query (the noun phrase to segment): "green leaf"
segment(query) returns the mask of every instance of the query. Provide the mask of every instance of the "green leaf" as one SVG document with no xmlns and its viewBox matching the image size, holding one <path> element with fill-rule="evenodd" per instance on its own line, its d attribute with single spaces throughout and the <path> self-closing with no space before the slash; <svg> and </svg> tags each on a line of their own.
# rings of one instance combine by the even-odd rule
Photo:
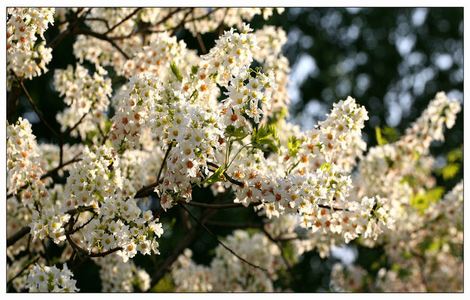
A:
<svg viewBox="0 0 470 300">
<path fill-rule="evenodd" d="M 383 128 L 382 129 L 382 134 L 385 139 L 390 143 L 394 142 L 398 140 L 400 136 L 399 132 L 394 128 L 390 127 L 385 127 Z"/>
<path fill-rule="evenodd" d="M 441 173 L 444 180 L 448 180 L 453 178 L 456 176 L 460 169 L 460 164 L 458 163 L 450 163 L 441 169 L 440 172 Z"/>
<path fill-rule="evenodd" d="M 191 74 L 194 75 L 198 72 L 199 66 L 195 65 L 194 64 L 191 68 Z"/>
<path fill-rule="evenodd" d="M 284 107 L 282 109 L 273 113 L 272 116 L 269 117 L 269 119 L 268 123 L 271 124 L 276 124 L 281 120 L 285 119 L 287 117 L 288 113 L 288 109 Z"/>
<path fill-rule="evenodd" d="M 285 257 L 290 264 L 294 265 L 297 263 L 298 257 L 299 256 L 295 255 L 295 249 L 292 243 L 287 243 L 285 244 L 287 245 L 283 246 L 283 250 Z"/>
<path fill-rule="evenodd" d="M 377 140 L 378 145 L 383 145 L 397 141 L 399 138 L 399 134 L 397 130 L 393 128 L 389 127 L 379 128 L 381 127 L 375 127 L 376 140 Z"/>
<path fill-rule="evenodd" d="M 173 292 L 175 287 L 172 279 L 171 275 L 167 274 L 161 279 L 159 281 L 156 285 L 151 288 L 151 292 Z"/>
<path fill-rule="evenodd" d="M 446 190 L 442 187 L 435 187 L 423 193 L 420 193 L 411 198 L 410 205 L 416 209 L 422 214 L 426 211 L 427 208 L 433 203 L 438 202 L 441 198 L 445 191 Z"/>
<path fill-rule="evenodd" d="M 177 80 L 181 82 L 183 79 L 181 72 L 174 61 L 173 60 L 170 64 L 170 66 L 171 70 L 177 79 Z"/>
<path fill-rule="evenodd" d="M 461 161 L 463 157 L 463 152 L 461 147 L 458 148 L 453 150 L 452 150 L 447 154 L 447 158 L 448 162 L 453 163 L 457 161 Z"/>
<path fill-rule="evenodd" d="M 416 178 L 411 175 L 405 175 L 400 181 L 400 183 L 408 183 L 408 185 L 412 187 L 416 187 L 418 183 Z"/>
<path fill-rule="evenodd" d="M 224 166 L 220 166 L 212 175 L 205 180 L 204 179 L 204 183 L 210 185 L 221 180 L 222 177 L 225 170 Z"/>
<path fill-rule="evenodd" d="M 295 156 L 298 152 L 302 143 L 302 140 L 294 136 L 290 136 L 288 140 L 288 146 L 287 144 L 289 156 Z"/>
<path fill-rule="evenodd" d="M 327 162 L 326 162 L 324 163 L 320 166 L 320 168 L 321 170 L 326 172 L 330 170 L 331 168 L 331 164 Z"/>
<path fill-rule="evenodd" d="M 435 252 L 439 251 L 441 247 L 442 247 L 444 243 L 443 243 L 442 239 L 438 238 L 435 238 L 432 243 L 428 245 L 427 249 L 426 250 L 431 252 Z"/>
<path fill-rule="evenodd" d="M 225 131 L 226 135 L 230 136 L 231 137 L 235 137 L 235 140 L 241 140 L 247 136 L 248 134 L 243 127 L 239 127 L 237 128 L 232 125 L 228 125 Z"/>
<path fill-rule="evenodd" d="M 382 133 L 380 127 L 375 127 L 375 132 L 377 143 L 377 144 L 381 146 L 382 145 L 384 145 L 388 143 L 386 139 L 384 137 L 383 139 Z"/>
<path fill-rule="evenodd" d="M 273 125 L 262 125 L 258 130 L 254 129 L 252 136 L 252 141 L 253 147 L 265 151 L 265 150 L 277 152 L 279 151 L 279 146 L 280 142 L 277 133 L 276 127 Z"/>
</svg>

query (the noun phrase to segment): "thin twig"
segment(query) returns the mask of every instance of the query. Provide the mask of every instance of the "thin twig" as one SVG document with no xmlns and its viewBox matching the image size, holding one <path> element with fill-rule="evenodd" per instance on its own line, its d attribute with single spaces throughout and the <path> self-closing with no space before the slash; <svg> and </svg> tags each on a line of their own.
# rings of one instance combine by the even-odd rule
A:
<svg viewBox="0 0 470 300">
<path fill-rule="evenodd" d="M 157 178 L 155 182 L 149 185 L 143 187 L 139 190 L 135 194 L 134 198 L 141 198 L 149 196 L 154 190 L 158 185 L 160 183 L 160 179 L 164 168 L 166 164 L 166 161 L 170 153 L 174 143 L 170 143 L 168 148 L 166 151 L 157 175 Z"/>
<path fill-rule="evenodd" d="M 8 247 L 14 244 L 19 240 L 25 236 L 30 232 L 30 227 L 28 226 L 26 226 L 22 228 L 17 232 L 7 239 L 7 247 Z"/>
<path fill-rule="evenodd" d="M 40 256 L 37 256 L 37 257 L 33 259 L 24 266 L 15 276 L 8 280 L 7 285 L 8 286 L 17 278 L 26 270 L 33 264 L 37 262 L 39 260 Z"/>
<path fill-rule="evenodd" d="M 88 251 L 82 248 L 72 239 L 71 235 L 73 231 L 74 216 L 72 216 L 69 221 L 68 224 L 68 231 L 65 232 L 65 235 L 68 242 L 69 242 L 73 249 L 77 251 L 77 252 L 89 257 L 103 257 L 118 251 L 123 250 L 123 248 L 121 247 L 112 248 L 112 249 L 102 252 L 98 252 L 98 253 L 90 251 Z"/>
<path fill-rule="evenodd" d="M 168 147 L 168 148 L 165 153 L 164 157 L 162 161 L 162 163 L 158 172 L 156 182 L 158 183 L 160 180 L 162 172 L 166 164 L 166 161 L 170 153 L 172 148 L 173 148 L 173 142 L 171 142 Z"/>
<path fill-rule="evenodd" d="M 109 43 L 117 50 L 127 59 L 130 59 L 130 57 L 114 40 L 103 34 L 88 30 L 84 29 L 78 29 L 74 31 L 75 34 L 79 34 L 87 36 L 91 36 L 101 40 L 103 40 Z"/>
<path fill-rule="evenodd" d="M 213 203 L 215 204 L 209 203 L 205 203 L 193 201 L 191 201 L 187 203 L 183 201 L 180 201 L 179 203 L 184 205 L 188 205 L 198 207 L 216 209 L 221 209 L 240 208 L 244 208 L 244 206 L 242 204 L 238 203 Z"/>
<path fill-rule="evenodd" d="M 68 161 L 64 163 L 60 164 L 56 167 L 48 171 L 41 176 L 40 179 L 44 179 L 52 176 L 64 167 L 70 164 L 80 161 L 80 160 L 82 160 L 77 157 L 80 156 L 81 153 L 80 153 L 75 156 L 75 157 Z M 16 193 L 11 193 L 7 195 L 7 199 L 13 197 L 14 195 L 19 193 L 25 189 L 30 185 L 28 184 L 26 184 L 18 188 Z"/>
<path fill-rule="evenodd" d="M 208 220 L 206 223 L 207 225 L 212 226 L 222 227 L 239 229 L 246 228 L 262 228 L 263 225 L 262 224 L 252 223 L 231 223 L 214 220 Z"/>
<path fill-rule="evenodd" d="M 77 128 L 89 113 L 90 113 L 92 109 L 90 106 L 90 109 L 82 115 L 80 119 L 71 127 L 70 127 L 64 132 L 67 134 L 71 133 L 71 132 Z"/>
<path fill-rule="evenodd" d="M 18 231 L 9 238 L 7 238 L 7 247 L 8 247 L 15 244 L 16 242 L 29 233 L 30 233 L 31 228 L 29 226 L 25 226 Z M 94 208 L 92 207 L 78 207 L 65 212 L 65 214 L 68 214 L 73 215 L 79 212 L 88 211 L 94 212 Z"/>
<path fill-rule="evenodd" d="M 90 18 L 87 18 L 83 20 L 86 21 L 94 21 L 103 22 L 105 25 L 107 30 L 111 29 L 110 28 L 108 20 L 101 18 L 94 17 Z"/>
<path fill-rule="evenodd" d="M 205 224 L 200 222 L 190 211 L 185 205 L 181 205 L 195 221 L 199 223 L 201 227 L 205 229 L 218 243 L 236 257 L 241 261 L 247 264 L 252 267 L 263 271 L 269 274 L 268 270 L 262 267 L 252 263 L 248 261 L 239 255 L 230 248 L 217 237 L 217 235 L 212 232 Z"/>
<path fill-rule="evenodd" d="M 20 85 L 28 101 L 32 107 L 33 109 L 40 119 L 46 126 L 60 141 L 62 138 L 58 132 L 51 126 L 42 113 L 39 109 L 24 85 L 23 80 L 19 78 L 15 73 L 14 75 L 16 79 Z"/>
<path fill-rule="evenodd" d="M 104 35 L 108 35 L 110 33 L 115 29 L 121 25 L 132 17 L 139 11 L 143 8 L 136 8 L 135 10 L 119 22 L 113 26 L 108 30 L 104 33 Z"/>
<path fill-rule="evenodd" d="M 179 24 L 173 28 L 172 33 L 171 31 L 171 36 L 174 36 L 175 35 L 177 30 L 182 26 L 184 25 L 188 16 L 193 10 L 192 8 L 190 9 L 189 9 L 187 13 L 183 16 L 183 18 Z"/>
<path fill-rule="evenodd" d="M 292 271 L 292 265 L 288 260 L 286 256 L 285 252 L 280 241 L 275 239 L 266 229 L 263 225 L 261 228 L 263 232 L 269 240 L 276 244 L 279 249 L 281 253 L 281 256 L 284 262 L 284 263 L 289 271 Z"/>
<path fill-rule="evenodd" d="M 85 14 L 79 17 L 80 12 L 84 9 L 82 9 L 78 10 L 74 18 L 73 23 L 69 23 L 66 30 L 65 30 L 56 36 L 51 42 L 47 43 L 46 47 L 54 49 L 66 36 L 72 33 L 78 24 L 79 21 L 84 20 L 89 13 L 90 13 L 92 8 L 90 8 Z"/>
<path fill-rule="evenodd" d="M 127 35 L 121 36 L 116 36 L 110 37 L 110 39 L 115 40 L 121 40 L 129 38 L 136 34 L 141 33 L 153 33 L 153 31 L 146 28 L 142 30 L 140 30 L 134 31 Z M 159 25 L 163 23 L 169 19 L 175 14 L 182 10 L 182 8 L 177 8 L 176 10 L 172 11 L 171 11 L 163 18 L 156 23 L 152 25 L 154 27 Z"/>
<path fill-rule="evenodd" d="M 71 234 L 72 234 L 82 229 L 90 223 L 97 215 L 95 212 L 92 212 L 93 214 L 91 218 L 81 225 L 73 229 L 72 230 L 72 231 L 68 233 Z"/>
<path fill-rule="evenodd" d="M 157 267 L 155 272 L 151 278 L 151 286 L 157 284 L 164 275 L 177 259 L 182 252 L 194 242 L 197 236 L 201 224 L 203 224 L 207 218 L 208 218 L 212 215 L 214 211 L 208 210 L 203 211 L 201 219 L 196 222 L 198 226 L 193 226 L 191 230 L 186 234 L 184 238 L 180 240 L 178 244 L 173 249 L 171 253 L 160 266 Z"/>
<path fill-rule="evenodd" d="M 206 48 L 202 39 L 201 35 L 198 31 L 196 27 L 196 26 L 195 22 L 192 22 L 194 30 L 196 33 L 197 40 L 199 44 L 200 49 L 201 47 L 202 54 L 206 54 L 207 52 Z M 194 17 L 194 11 L 191 12 L 193 19 Z"/>
</svg>

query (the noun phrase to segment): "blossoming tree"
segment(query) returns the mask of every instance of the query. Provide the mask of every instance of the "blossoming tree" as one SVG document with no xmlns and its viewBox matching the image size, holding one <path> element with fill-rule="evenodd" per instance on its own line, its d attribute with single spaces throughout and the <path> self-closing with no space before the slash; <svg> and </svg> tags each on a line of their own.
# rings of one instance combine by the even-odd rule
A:
<svg viewBox="0 0 470 300">
<path fill-rule="evenodd" d="M 80 291 L 80 283 L 74 276 L 84 262 L 91 262 L 98 268 L 102 292 L 158 290 L 167 281 L 175 291 L 280 291 L 289 289 L 276 281 L 291 270 L 305 252 L 316 251 L 323 257 L 330 255 L 331 247 L 355 241 L 366 246 L 384 245 L 391 269 L 381 269 L 377 276 L 354 266 L 336 265 L 331 276 L 334 290 L 437 291 L 462 289 L 463 204 L 462 183 L 444 196 L 436 195 L 432 176 L 433 158 L 429 153 L 430 142 L 444 139 L 444 129 L 453 126 L 461 105 L 440 92 L 400 140 L 367 150 L 360 132 L 368 118 L 368 112 L 351 97 L 337 102 L 323 121 L 307 132 L 287 121 L 289 65 L 281 50 L 287 38 L 283 29 L 267 26 L 255 31 L 246 23 L 258 15 L 266 20 L 283 9 L 225 8 L 9 8 L 7 23 L 7 79 L 9 112 L 19 95 L 23 95 L 55 139 L 57 143 L 38 143 L 28 120 L 21 117 L 7 125 L 7 275 L 9 290 L 47 292 Z M 24 83 L 46 72 L 54 72 L 53 85 L 67 107 L 55 117 L 61 128 L 57 131 L 44 116 Z M 52 51 L 66 36 L 76 36 L 72 51 L 78 62 L 63 69 L 47 70 Z M 191 248 L 201 234 L 217 242 L 211 262 L 204 264 L 193 261 Z M 235 214 L 250 215 L 251 224 L 232 224 L 215 218 L 220 211 L 231 211 Z M 199 42 L 199 51 L 190 48 L 174 34 L 184 27 Z M 201 35 L 210 32 L 216 33 L 215 45 L 208 50 Z M 230 227 L 230 234 L 222 238 L 213 232 L 214 227 Z M 52 26 L 58 27 L 58 34 L 47 42 L 43 34 Z M 398 274 L 405 269 L 412 274 L 413 282 Z M 168 248 L 169 239 L 178 234 L 180 238 Z M 63 141 L 70 136 L 79 142 L 68 144 Z"/>
</svg>

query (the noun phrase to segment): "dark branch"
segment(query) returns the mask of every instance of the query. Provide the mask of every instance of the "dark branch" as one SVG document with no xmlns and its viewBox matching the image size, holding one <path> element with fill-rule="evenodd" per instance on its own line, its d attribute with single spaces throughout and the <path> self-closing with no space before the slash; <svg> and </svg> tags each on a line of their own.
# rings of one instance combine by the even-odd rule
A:
<svg viewBox="0 0 470 300">
<path fill-rule="evenodd" d="M 156 181 L 153 183 L 147 186 L 142 187 L 141 189 L 137 191 L 134 197 L 135 198 L 143 198 L 148 196 L 154 191 L 155 187 L 157 187 L 160 182 L 160 177 L 161 179 L 162 172 L 166 164 L 166 161 L 173 146 L 173 143 L 170 143 L 168 148 L 165 153 L 162 163 L 158 172 Z"/>
<path fill-rule="evenodd" d="M 76 34 L 81 34 L 87 36 L 91 36 L 101 40 L 103 40 L 109 43 L 117 50 L 127 59 L 130 59 L 130 56 L 126 53 L 123 50 L 114 40 L 103 34 L 92 31 L 85 29 L 77 29 L 73 32 Z"/>
<path fill-rule="evenodd" d="M 80 153 L 75 156 L 75 157 L 68 161 L 64 163 L 60 164 L 56 167 L 48 171 L 40 177 L 40 179 L 44 179 L 52 176 L 55 174 L 64 167 L 70 164 L 80 161 L 80 160 L 82 160 L 77 157 L 81 154 Z M 22 191 L 28 187 L 28 184 L 27 184 L 25 185 L 24 185 L 19 188 L 18 189 L 16 193 L 17 194 Z M 11 193 L 7 195 L 7 198 L 10 198 L 16 194 Z"/>
<path fill-rule="evenodd" d="M 252 263 L 240 256 L 235 252 L 219 239 L 218 239 L 217 235 L 212 232 L 206 225 L 198 220 L 185 205 L 181 205 L 195 221 L 200 224 L 200 226 L 206 230 L 218 243 L 236 257 L 243 262 L 254 268 L 261 270 L 269 274 L 268 270 L 262 267 Z"/>
<path fill-rule="evenodd" d="M 8 247 L 14 244 L 29 233 L 30 231 L 30 227 L 28 226 L 26 226 L 22 228 L 17 232 L 7 239 L 7 247 Z"/>
<path fill-rule="evenodd" d="M 213 211 L 207 210 L 202 212 L 202 216 L 200 220 L 197 220 L 197 226 L 192 226 L 192 228 L 178 244 L 173 250 L 172 252 L 165 260 L 156 270 L 156 271 L 152 277 L 152 286 L 158 283 L 163 276 L 165 275 L 168 270 L 177 259 L 180 254 L 195 241 L 198 232 L 200 228 L 201 224 L 204 224 L 205 220 L 212 215 Z"/>
<path fill-rule="evenodd" d="M 7 239 L 7 247 L 8 247 L 15 244 L 16 242 L 29 233 L 30 233 L 31 228 L 28 226 L 26 226 L 22 228 L 17 232 Z M 94 212 L 94 209 L 91 207 L 77 207 L 79 208 L 72 209 L 66 212 L 66 214 L 74 215 L 74 214 L 85 211 L 89 211 Z"/>
<path fill-rule="evenodd" d="M 284 250 L 282 246 L 281 241 L 277 240 L 268 232 L 264 226 L 261 227 L 261 228 L 263 232 L 269 240 L 270 240 L 277 245 L 281 253 L 281 256 L 284 262 L 284 263 L 289 271 L 292 271 L 292 265 L 287 258 Z"/>
<path fill-rule="evenodd" d="M 22 275 L 23 272 L 29 268 L 29 266 L 30 266 L 35 263 L 39 260 L 40 256 L 37 256 L 37 257 L 28 262 L 15 276 L 8 280 L 7 285 L 8 286 L 17 278 Z"/>
<path fill-rule="evenodd" d="M 40 119 L 46 126 L 58 139 L 61 142 L 62 138 L 56 130 L 51 126 L 42 113 L 39 109 L 29 93 L 24 84 L 22 79 L 18 78 L 16 74 L 14 74 L 15 77 L 23 91 L 28 101 L 32 107 L 33 109 Z"/>
<path fill-rule="evenodd" d="M 263 225 L 262 224 L 252 223 L 231 223 L 214 220 L 208 220 L 206 223 L 207 225 L 212 226 L 222 227 L 238 229 L 247 228 L 262 228 Z"/>
<path fill-rule="evenodd" d="M 215 204 L 209 203 L 205 203 L 193 201 L 191 201 L 187 203 L 183 201 L 181 201 L 177 203 L 179 203 L 183 205 L 188 205 L 198 207 L 216 209 L 221 209 L 240 208 L 244 208 L 244 206 L 242 204 L 238 203 L 218 203 L 220 204 L 214 203 Z"/>
<path fill-rule="evenodd" d="M 115 29 L 121 25 L 132 17 L 139 11 L 143 8 L 136 8 L 134 11 L 124 18 L 119 22 L 112 27 L 104 33 L 104 35 L 108 35 L 110 33 Z"/>
<path fill-rule="evenodd" d="M 103 257 L 118 251 L 123 250 L 123 248 L 122 247 L 118 247 L 102 252 L 97 252 L 99 253 L 88 251 L 82 248 L 72 239 L 71 235 L 74 230 L 73 227 L 74 221 L 74 217 L 72 214 L 72 216 L 68 222 L 68 231 L 64 232 L 67 240 L 75 251 L 89 257 Z"/>
</svg>

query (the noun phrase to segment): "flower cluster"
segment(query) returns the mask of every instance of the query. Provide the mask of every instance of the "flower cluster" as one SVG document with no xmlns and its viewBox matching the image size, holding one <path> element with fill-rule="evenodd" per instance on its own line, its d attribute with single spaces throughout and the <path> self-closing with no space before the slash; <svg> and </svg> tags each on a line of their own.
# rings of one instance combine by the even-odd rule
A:
<svg viewBox="0 0 470 300">
<path fill-rule="evenodd" d="M 216 280 L 212 278 L 213 274 L 210 268 L 206 266 L 197 264 L 191 259 L 192 255 L 192 251 L 189 249 L 185 249 L 182 255 L 179 256 L 177 260 L 172 267 L 172 272 L 171 270 L 172 277 L 175 283 L 177 293 L 178 292 L 209 292 L 213 291 L 213 287 L 212 282 L 215 282 Z"/>
<path fill-rule="evenodd" d="M 63 213 L 63 202 L 61 198 L 64 194 L 61 185 L 55 185 L 53 190 L 49 190 L 49 197 L 43 201 L 38 205 L 38 209 L 32 211 L 30 228 L 31 226 L 31 233 L 34 239 L 43 240 L 48 237 L 52 239 L 54 243 L 59 244 L 66 240 L 64 225 L 70 220 L 70 215 Z"/>
<path fill-rule="evenodd" d="M 269 106 L 271 98 L 270 88 L 272 87 L 273 81 L 268 75 L 260 72 L 255 72 L 254 76 L 251 76 L 251 74 L 247 73 L 238 77 L 234 77 L 230 82 L 227 93 L 228 97 L 224 102 L 224 107 L 223 112 L 225 116 L 225 123 L 233 126 L 236 130 L 240 128 L 251 127 L 250 121 L 259 124 L 263 116 L 263 108 L 269 109 Z"/>
<path fill-rule="evenodd" d="M 40 152 L 35 137 L 32 132 L 31 125 L 27 120 L 20 117 L 16 123 L 7 127 L 7 179 L 8 193 L 21 194 L 21 198 L 24 204 L 30 207 L 34 206 L 34 202 L 40 202 L 40 199 L 47 198 L 47 191 L 44 183 L 41 178 L 45 171 L 41 168 L 41 161 Z"/>
<path fill-rule="evenodd" d="M 111 147 L 102 146 L 95 149 L 85 148 L 81 157 L 81 161 L 74 164 L 70 171 L 70 175 L 67 178 L 65 199 L 67 199 L 64 205 L 64 211 L 76 208 L 80 206 L 99 207 L 99 204 L 102 203 L 105 197 L 112 197 L 118 189 L 122 188 L 122 179 L 119 167 L 119 158 Z"/>
<path fill-rule="evenodd" d="M 168 156 L 167 168 L 163 182 L 156 190 L 162 195 L 161 200 L 162 207 L 167 208 L 172 206 L 173 199 L 180 198 L 189 201 L 191 198 L 191 183 L 201 183 L 202 174 L 208 174 L 207 162 L 214 158 L 214 153 L 216 148 L 219 144 L 222 134 L 220 120 L 215 112 L 202 109 L 197 105 L 184 105 L 180 102 L 174 112 L 173 119 L 181 121 L 171 122 L 172 126 L 168 129 L 169 138 L 177 143 Z"/>
<path fill-rule="evenodd" d="M 31 217 L 31 211 L 19 201 L 16 197 L 12 197 L 7 199 L 6 204 L 6 233 L 8 237 L 12 236 L 14 234 L 19 230 L 24 227 L 30 225 Z M 27 248 L 28 244 L 28 237 L 20 239 L 14 246 L 7 248 L 7 256 L 12 259 L 16 255 Z"/>
<path fill-rule="evenodd" d="M 119 165 L 123 179 L 123 187 L 121 193 L 124 197 L 133 197 L 140 188 L 147 186 L 155 182 L 158 171 L 162 163 L 163 157 L 164 155 L 159 147 L 155 147 L 146 151 L 142 150 L 128 150 L 124 152 L 120 158 L 120 165 Z"/>
<path fill-rule="evenodd" d="M 159 102 L 159 95 L 158 91 L 160 87 L 156 77 L 149 74 L 140 74 L 131 78 L 127 86 L 119 91 L 114 100 L 116 112 L 112 119 L 112 126 L 110 134 L 110 138 L 115 148 L 123 150 L 128 148 L 133 149 L 137 148 L 142 132 L 148 123 L 150 118 L 150 113 L 155 110 L 154 104 Z"/>
<path fill-rule="evenodd" d="M 37 41 L 39 37 L 44 40 L 44 33 L 50 24 L 54 24 L 54 8 L 8 8 L 7 33 L 7 66 L 8 76 L 11 71 L 20 78 L 26 78 L 30 79 L 47 71 L 46 65 L 52 60 L 52 49 L 47 47 L 44 41 Z M 7 80 L 11 85 L 11 79 Z"/>
<path fill-rule="evenodd" d="M 374 282 L 368 279 L 368 286 L 359 286 L 360 290 L 395 292 L 457 291 L 462 290 L 462 276 L 455 274 L 463 274 L 463 183 L 459 183 L 441 199 L 437 198 L 442 190 L 434 185 L 431 174 L 433 160 L 428 154 L 431 140 L 441 138 L 444 125 L 449 120 L 447 125 L 452 126 L 455 120 L 455 115 L 459 110 L 458 102 L 448 100 L 444 94 L 438 94 L 403 138 L 394 143 L 373 148 L 359 166 L 359 178 L 356 182 L 358 194 L 371 193 L 382 195 L 382 206 L 389 210 L 389 216 L 396 220 L 390 231 L 385 229 L 379 240 L 373 241 L 365 239 L 363 243 L 370 246 L 379 243 L 383 244 L 390 268 L 382 268 Z M 345 277 L 337 272 L 332 275 L 333 285 L 347 291 L 354 290 L 358 286 L 352 286 L 351 274 Z M 361 273 L 364 278 L 370 278 L 362 270 Z M 413 149 L 408 148 L 411 142 Z"/>
<path fill-rule="evenodd" d="M 301 225 L 315 232 L 319 230 L 323 233 L 341 234 L 347 242 L 361 235 L 377 237 L 377 223 L 385 223 L 388 227 L 384 210 L 374 208 L 380 199 L 365 197 L 356 201 L 349 201 L 348 196 L 352 186 L 351 178 L 347 175 L 354 165 L 356 157 L 360 155 L 365 147 L 364 143 L 360 138 L 360 131 L 367 116 L 365 109 L 357 105 L 351 97 L 336 104 L 327 119 L 319 124 L 319 127 L 307 133 L 302 137 L 289 138 L 288 144 L 281 149 L 281 155 L 274 154 L 274 158 L 279 164 L 269 166 L 260 150 L 256 156 L 249 155 L 253 150 L 244 150 L 240 152 L 242 158 L 234 162 L 227 173 L 243 184 L 235 187 L 236 201 L 246 205 L 252 203 L 261 204 L 268 217 L 281 215 L 286 213 L 298 214 L 302 217 Z"/>
<path fill-rule="evenodd" d="M 191 260 L 191 251 L 186 250 L 173 267 L 172 274 L 176 287 L 178 291 L 202 291 L 206 292 L 210 291 L 217 292 L 229 291 L 248 292 L 270 292 L 274 291 L 273 282 L 276 278 L 276 272 L 280 270 L 283 266 L 279 248 L 264 235 L 259 233 L 251 235 L 242 230 L 235 230 L 233 234 L 227 237 L 224 243 L 236 253 L 248 261 L 267 270 L 267 272 L 249 265 L 241 261 L 221 246 L 219 246 L 215 249 L 216 257 L 211 261 L 210 267 L 206 267 L 194 264 Z"/>
<path fill-rule="evenodd" d="M 418 120 L 407 130 L 405 135 L 396 142 L 375 147 L 370 149 L 366 157 L 359 163 L 357 176 L 353 180 L 356 188 L 352 196 L 359 198 L 365 196 L 379 196 L 382 201 L 381 207 L 395 223 L 389 232 L 390 236 L 396 236 L 398 232 L 410 232 L 424 222 L 416 208 L 409 205 L 411 200 L 417 195 L 425 193 L 433 188 L 434 182 L 429 180 L 432 169 L 432 158 L 429 154 L 429 148 L 432 141 L 442 139 L 444 127 L 450 128 L 454 124 L 456 115 L 460 110 L 459 102 L 448 99 L 444 93 L 438 93 Z"/>
<path fill-rule="evenodd" d="M 256 36 L 249 33 L 253 30 L 248 25 L 244 24 L 240 33 L 235 32 L 233 28 L 229 31 L 225 32 L 216 42 L 216 44 L 208 53 L 201 58 L 207 63 L 202 67 L 205 69 L 207 78 L 214 78 L 217 83 L 226 87 L 232 78 L 237 78 L 245 73 L 253 60 L 253 51 L 256 50 Z"/>
<path fill-rule="evenodd" d="M 129 78 L 136 74 L 147 72 L 159 77 L 160 78 L 166 77 L 166 73 L 170 70 L 170 62 L 180 65 L 183 58 L 186 52 L 186 44 L 182 41 L 177 41 L 176 36 L 171 37 L 168 33 L 164 32 L 153 36 L 150 44 L 145 46 L 130 59 L 125 62 L 121 69 L 117 70 L 119 74 L 121 74 L 128 78 Z"/>
<path fill-rule="evenodd" d="M 279 14 L 283 12 L 284 8 L 216 8 L 218 9 L 210 8 L 197 8 L 192 13 L 193 21 L 185 23 L 185 28 L 192 32 L 195 35 L 212 31 L 224 24 L 230 27 L 243 28 L 243 21 L 250 21 L 256 15 L 261 15 L 266 21 L 273 13 L 275 9 Z"/>
<path fill-rule="evenodd" d="M 338 292 L 359 292 L 364 290 L 364 286 L 367 282 L 366 280 L 367 272 L 362 268 L 358 266 L 350 265 L 344 265 L 340 263 L 336 263 L 332 268 L 331 274 L 330 285 L 333 291 Z"/>
<path fill-rule="evenodd" d="M 54 75 L 54 84 L 55 88 L 64 98 L 64 102 L 68 105 L 67 109 L 56 116 L 57 120 L 61 125 L 62 131 L 67 128 L 74 129 L 71 133 L 72 136 L 80 136 L 83 141 L 89 132 L 96 131 L 98 126 L 103 131 L 106 118 L 106 113 L 112 91 L 110 78 L 105 78 L 108 72 L 99 66 L 93 75 L 90 75 L 87 69 L 81 65 L 77 65 L 75 69 L 70 65 L 64 70 L 57 70 Z"/>
<path fill-rule="evenodd" d="M 29 273 L 28 278 L 26 282 L 26 286 L 30 292 L 76 292 L 80 290 L 76 286 L 76 280 L 72 279 L 73 278 L 73 274 L 68 268 L 66 264 L 64 264 L 62 270 L 61 270 L 54 266 L 53 267 L 36 264 Z"/>
<path fill-rule="evenodd" d="M 102 292 L 134 292 L 137 287 L 137 291 L 146 292 L 150 287 L 150 276 L 146 271 L 136 266 L 132 261 L 124 262 L 122 260 L 118 255 L 114 254 L 101 258 L 97 258 L 93 260 L 100 268 L 101 288 Z"/>
<path fill-rule="evenodd" d="M 40 153 L 41 163 L 41 168 L 44 170 L 52 170 L 58 167 L 60 163 L 60 148 L 57 144 L 42 143 L 38 145 Z M 83 150 L 85 146 L 82 144 L 63 144 L 63 162 L 68 162 L 78 158 Z M 69 171 L 71 168 L 71 164 L 64 166 L 58 171 L 58 175 L 63 176 L 65 171 Z"/>
<path fill-rule="evenodd" d="M 282 55 L 282 47 L 287 41 L 286 33 L 281 28 L 277 28 L 273 26 L 264 26 L 263 28 L 255 32 L 258 49 L 254 54 L 254 59 L 261 63 L 263 67 L 263 71 L 267 73 L 273 74 L 274 78 L 273 92 L 271 97 L 270 106 L 265 113 L 274 119 L 279 119 L 283 117 L 282 115 L 286 113 L 286 108 L 289 104 L 289 96 L 287 90 L 290 69 L 289 67 L 289 63 L 286 57 Z"/>
<path fill-rule="evenodd" d="M 124 262 L 135 256 L 138 251 L 143 254 L 159 253 L 156 239 L 164 233 L 162 227 L 150 210 L 143 212 L 138 206 L 135 199 L 124 196 L 122 191 L 123 179 L 120 170 L 119 159 L 111 147 L 103 146 L 92 151 L 86 147 L 84 151 L 82 160 L 74 165 L 67 180 L 66 186 L 67 190 L 64 206 L 64 210 L 69 211 L 73 209 L 86 210 L 87 214 L 76 226 L 87 225 L 72 237 L 76 243 L 81 245 L 89 252 L 102 252 L 118 250 L 117 254 L 121 256 Z M 121 233 L 116 236 L 116 232 Z"/>
</svg>

